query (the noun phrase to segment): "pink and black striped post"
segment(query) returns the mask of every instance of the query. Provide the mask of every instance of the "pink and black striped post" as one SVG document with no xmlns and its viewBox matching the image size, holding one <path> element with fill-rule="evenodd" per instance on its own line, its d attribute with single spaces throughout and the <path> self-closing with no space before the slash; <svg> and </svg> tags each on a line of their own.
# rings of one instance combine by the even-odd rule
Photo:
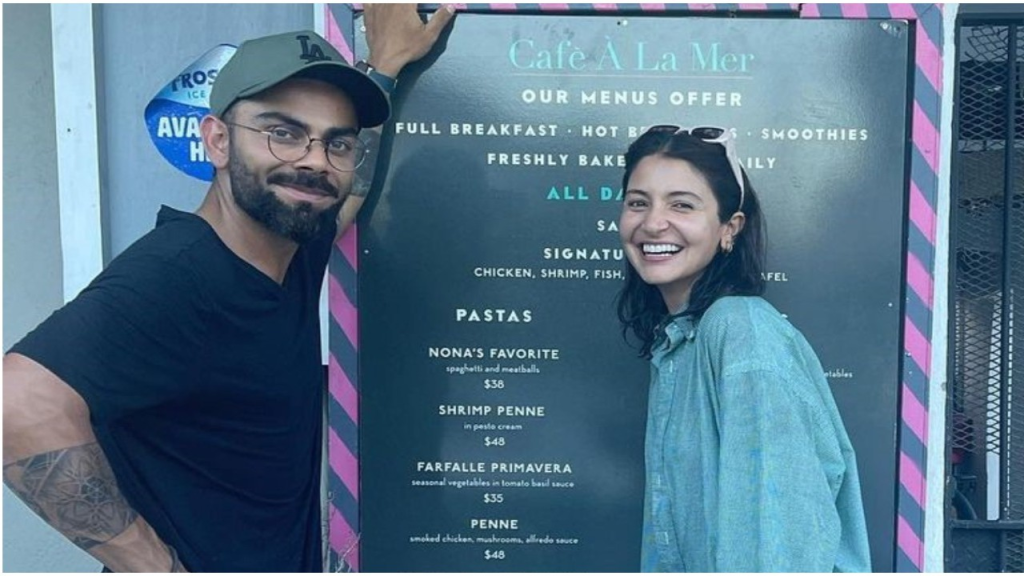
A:
<svg viewBox="0 0 1024 576">
<path fill-rule="evenodd" d="M 356 226 L 354 226 L 333 246 L 328 269 L 329 332 L 328 403 L 328 520 L 329 542 L 328 571 L 359 571 L 358 545 L 359 523 L 358 406 L 358 350 L 357 275 L 358 267 Z M 352 8 L 347 5 L 325 5 L 325 37 L 349 62 L 353 62 Z"/>
</svg>

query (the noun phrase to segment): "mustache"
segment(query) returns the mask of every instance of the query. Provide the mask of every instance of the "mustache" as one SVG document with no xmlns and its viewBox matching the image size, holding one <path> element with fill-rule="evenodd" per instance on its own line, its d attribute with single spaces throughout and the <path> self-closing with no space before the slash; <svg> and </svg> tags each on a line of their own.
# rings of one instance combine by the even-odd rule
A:
<svg viewBox="0 0 1024 576">
<path fill-rule="evenodd" d="M 295 185 L 321 191 L 331 197 L 336 198 L 340 196 L 339 191 L 336 187 L 332 185 L 324 175 L 319 175 L 306 172 L 283 173 L 279 172 L 270 175 L 267 179 L 268 184 L 285 185 Z"/>
</svg>

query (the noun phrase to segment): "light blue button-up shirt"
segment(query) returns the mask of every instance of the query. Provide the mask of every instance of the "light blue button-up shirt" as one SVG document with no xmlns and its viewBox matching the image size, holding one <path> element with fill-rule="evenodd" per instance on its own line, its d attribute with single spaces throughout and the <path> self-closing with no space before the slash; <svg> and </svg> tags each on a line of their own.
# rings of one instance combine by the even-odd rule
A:
<svg viewBox="0 0 1024 576">
<path fill-rule="evenodd" d="M 697 324 L 688 318 L 677 318 L 665 328 L 665 336 L 653 349 L 651 389 L 646 436 L 646 484 L 641 570 L 646 571 L 693 572 L 870 572 L 869 549 L 855 456 L 819 361 L 804 337 L 769 303 L 758 297 L 724 297 L 716 301 Z"/>
</svg>

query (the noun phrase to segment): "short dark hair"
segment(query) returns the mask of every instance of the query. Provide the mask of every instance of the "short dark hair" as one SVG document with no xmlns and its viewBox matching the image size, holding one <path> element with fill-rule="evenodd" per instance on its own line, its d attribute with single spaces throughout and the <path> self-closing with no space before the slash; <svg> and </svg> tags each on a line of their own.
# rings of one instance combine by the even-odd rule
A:
<svg viewBox="0 0 1024 576">
<path fill-rule="evenodd" d="M 688 134 L 653 131 L 644 134 L 631 144 L 625 156 L 625 170 L 622 182 L 623 191 L 627 189 L 629 180 L 639 162 L 649 156 L 658 155 L 687 162 L 706 179 L 718 203 L 718 218 L 721 223 L 727 222 L 736 211 L 745 213 L 745 224 L 735 240 L 731 253 L 718 252 L 693 286 L 687 308 L 676 315 L 699 318 L 719 297 L 731 295 L 758 296 L 764 293 L 765 283 L 762 273 L 766 256 L 766 225 L 757 196 L 744 171 L 744 191 L 742 195 L 723 146 L 705 142 Z M 640 356 L 649 358 L 658 339 L 662 323 L 668 319 L 669 312 L 658 287 L 645 283 L 627 259 L 625 263 L 625 283 L 617 298 L 617 313 L 622 326 L 623 337 L 629 342 L 630 333 L 637 339 Z"/>
<path fill-rule="evenodd" d="M 219 117 L 223 122 L 227 123 L 231 123 L 235 121 L 236 111 L 237 107 L 233 105 L 239 103 L 236 101 L 223 112 Z"/>
</svg>

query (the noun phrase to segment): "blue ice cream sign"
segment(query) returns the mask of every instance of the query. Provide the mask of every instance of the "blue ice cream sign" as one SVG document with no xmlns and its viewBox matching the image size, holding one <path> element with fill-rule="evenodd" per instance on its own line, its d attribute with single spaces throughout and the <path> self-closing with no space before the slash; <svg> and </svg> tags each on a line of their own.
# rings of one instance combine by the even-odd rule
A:
<svg viewBox="0 0 1024 576">
<path fill-rule="evenodd" d="M 233 45 L 222 44 L 208 51 L 168 83 L 148 104 L 144 112 L 148 132 L 154 144 L 163 157 L 174 166 L 190 176 L 206 181 L 213 181 L 213 168 L 207 159 L 200 135 L 200 121 L 209 111 L 209 95 L 218 72 L 227 62 L 237 49 Z"/>
</svg>

